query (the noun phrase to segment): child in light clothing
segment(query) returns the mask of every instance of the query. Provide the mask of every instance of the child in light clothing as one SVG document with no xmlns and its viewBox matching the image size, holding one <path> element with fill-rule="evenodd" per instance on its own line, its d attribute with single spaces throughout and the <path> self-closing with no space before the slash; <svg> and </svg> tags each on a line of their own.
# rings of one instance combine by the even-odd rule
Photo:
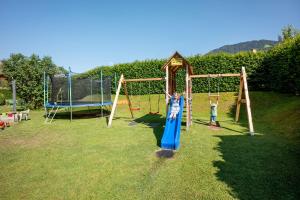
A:
<svg viewBox="0 0 300 200">
<path fill-rule="evenodd" d="M 210 120 L 213 124 L 214 123 L 217 121 L 217 111 L 218 101 L 217 103 L 213 103 L 210 101 L 211 110 L 210 113 L 211 117 Z"/>
<path fill-rule="evenodd" d="M 172 97 L 169 95 L 171 97 L 172 103 L 171 112 L 169 118 L 174 119 L 176 119 L 176 117 L 180 110 L 179 101 L 179 96 L 177 92 L 174 92 L 173 97 Z"/>
</svg>

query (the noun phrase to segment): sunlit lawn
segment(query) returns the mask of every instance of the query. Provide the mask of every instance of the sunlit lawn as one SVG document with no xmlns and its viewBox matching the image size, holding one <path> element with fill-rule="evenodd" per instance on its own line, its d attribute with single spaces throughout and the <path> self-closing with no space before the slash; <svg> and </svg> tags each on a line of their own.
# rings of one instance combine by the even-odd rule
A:
<svg viewBox="0 0 300 200">
<path fill-rule="evenodd" d="M 68 118 L 54 120 L 52 124 L 44 124 L 43 111 L 35 111 L 31 113 L 31 120 L 16 125 L 0 132 L 0 199 L 237 199 L 299 199 L 300 195 L 299 148 L 300 107 L 299 98 L 269 93 L 251 93 L 254 121 L 254 126 L 258 134 L 253 137 L 247 135 L 246 116 L 242 111 L 241 124 L 233 123 L 235 97 L 230 93 L 222 95 L 219 108 L 219 118 L 222 128 L 218 130 L 210 130 L 206 124 L 209 116 L 207 94 L 197 94 L 193 96 L 193 126 L 187 133 L 182 126 L 181 147 L 171 159 L 160 158 L 156 156 L 163 130 L 165 111 L 163 97 L 161 96 L 160 115 L 148 115 L 149 109 L 148 96 L 142 97 L 141 111 L 135 111 L 135 120 L 138 124 L 133 126 L 128 125 L 132 120 L 126 105 L 119 105 L 112 128 L 106 128 L 107 118 L 98 117 L 75 119 L 71 123 Z M 156 96 L 152 96 L 152 107 L 154 112 L 157 106 L 155 102 Z M 138 104 L 139 97 L 135 97 L 134 104 Z"/>
</svg>

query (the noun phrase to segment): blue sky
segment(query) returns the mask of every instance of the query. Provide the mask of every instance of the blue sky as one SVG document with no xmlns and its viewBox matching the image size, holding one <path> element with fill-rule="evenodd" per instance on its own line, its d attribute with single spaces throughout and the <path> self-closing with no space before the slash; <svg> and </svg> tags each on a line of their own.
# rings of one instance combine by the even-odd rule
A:
<svg viewBox="0 0 300 200">
<path fill-rule="evenodd" d="M 11 53 L 21 53 L 28 56 L 35 53 L 41 56 L 51 56 L 54 62 L 58 65 L 66 67 L 72 67 L 73 71 L 82 72 L 100 65 L 106 65 L 155 58 L 167 58 L 176 50 L 187 56 L 200 53 L 202 54 L 226 44 L 231 44 L 249 40 L 266 39 L 276 40 L 283 26 L 291 24 L 300 29 L 300 0 L 294 0 L 243 0 L 227 0 L 196 1 L 142 0 L 116 0 L 96 1 L 88 0 L 84 1 L 42 0 L 18 0 L 0 0 L 0 59 L 8 58 Z"/>
</svg>

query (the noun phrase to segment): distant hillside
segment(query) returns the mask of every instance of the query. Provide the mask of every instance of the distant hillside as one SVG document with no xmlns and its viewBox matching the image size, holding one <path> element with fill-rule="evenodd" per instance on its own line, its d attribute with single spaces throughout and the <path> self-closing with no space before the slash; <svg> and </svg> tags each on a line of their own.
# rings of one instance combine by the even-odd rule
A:
<svg viewBox="0 0 300 200">
<path fill-rule="evenodd" d="M 270 48 L 278 43 L 278 41 L 266 40 L 255 40 L 251 41 L 243 42 L 231 45 L 225 45 L 217 49 L 215 49 L 209 52 L 209 54 L 212 53 L 223 52 L 232 53 L 236 53 L 242 51 L 251 51 L 252 49 L 261 50 L 266 50 Z"/>
</svg>

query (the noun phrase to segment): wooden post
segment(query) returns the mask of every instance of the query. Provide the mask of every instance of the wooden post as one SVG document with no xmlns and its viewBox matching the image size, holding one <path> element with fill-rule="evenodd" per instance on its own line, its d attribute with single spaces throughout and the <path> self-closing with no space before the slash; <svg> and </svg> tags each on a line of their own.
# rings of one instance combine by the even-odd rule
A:
<svg viewBox="0 0 300 200">
<path fill-rule="evenodd" d="M 244 84 L 243 83 L 243 77 L 241 73 L 240 81 L 239 92 L 237 102 L 236 112 L 235 121 L 237 122 L 239 121 L 240 109 L 242 97 Z"/>
<path fill-rule="evenodd" d="M 190 120 L 189 118 L 190 122 L 190 127 L 192 124 L 192 80 L 189 76 L 189 98 L 190 112 Z"/>
<path fill-rule="evenodd" d="M 116 94 L 113 104 L 110 116 L 109 118 L 108 127 L 111 127 L 112 123 L 112 122 L 116 108 L 117 104 L 120 91 L 124 77 L 123 74 L 122 74 L 119 81 L 117 91 L 116 89 Z"/>
<path fill-rule="evenodd" d="M 168 114 L 168 110 L 169 96 L 169 67 L 167 64 L 166 69 L 166 83 L 165 81 L 166 85 L 165 83 L 166 87 L 166 92 L 165 96 L 166 104 L 166 115 Z"/>
<path fill-rule="evenodd" d="M 129 97 L 126 84 L 126 80 L 124 78 L 123 80 L 124 90 L 127 100 L 127 101 L 131 115 L 132 118 L 134 118 L 132 108 L 131 102 Z"/>
<path fill-rule="evenodd" d="M 190 112 L 189 107 L 189 76 L 188 71 L 188 67 L 186 64 L 186 96 L 185 94 L 186 98 L 185 96 L 186 100 L 186 128 L 187 132 L 189 129 L 189 124 L 190 126 L 189 120 L 189 116 Z"/>
<path fill-rule="evenodd" d="M 249 93 L 248 91 L 247 78 L 246 72 L 244 67 L 242 67 L 242 72 L 243 80 L 244 90 L 246 101 L 247 112 L 248 118 L 248 123 L 249 127 L 250 135 L 254 135 L 254 131 L 252 117 L 250 102 Z"/>
</svg>

